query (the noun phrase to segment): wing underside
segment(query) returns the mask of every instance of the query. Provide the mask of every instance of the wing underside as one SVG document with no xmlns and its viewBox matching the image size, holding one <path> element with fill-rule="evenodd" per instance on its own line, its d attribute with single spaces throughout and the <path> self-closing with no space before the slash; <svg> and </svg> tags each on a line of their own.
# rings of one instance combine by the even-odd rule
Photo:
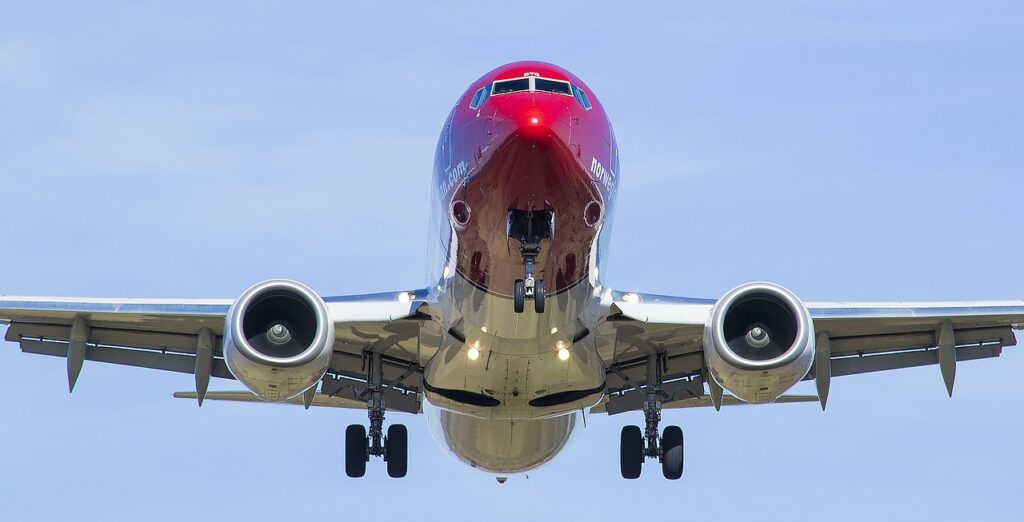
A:
<svg viewBox="0 0 1024 522">
<path fill-rule="evenodd" d="M 828 347 L 822 359 L 828 361 L 827 367 L 817 363 L 805 379 L 815 379 L 815 373 L 823 368 L 833 377 L 929 365 L 940 365 L 942 344 L 951 346 L 953 363 L 1001 356 L 1003 347 L 1016 345 L 1014 330 L 1024 325 L 1024 301 L 994 301 L 990 302 L 878 303 L 806 303 L 812 317 L 819 347 Z M 705 384 L 708 380 L 703 351 L 703 330 L 714 304 L 713 300 L 613 292 L 609 318 L 598 328 L 597 339 L 599 350 L 608 368 L 607 385 L 608 397 L 599 409 L 611 414 L 642 409 L 651 355 L 657 355 L 663 382 L 662 399 L 668 404 L 688 401 L 692 404 L 709 405 Z M 943 372 L 948 388 L 952 386 L 952 373 L 944 362 Z"/>
<path fill-rule="evenodd" d="M 68 358 L 68 387 L 73 389 L 84 362 L 100 362 L 192 374 L 196 376 L 196 393 L 204 392 L 210 377 L 233 379 L 221 352 L 223 328 L 232 300 L 175 300 L 47 298 L 0 296 L 0 324 L 8 324 L 5 340 L 19 344 L 23 352 Z M 382 353 L 382 371 L 389 408 L 396 411 L 419 413 L 422 367 L 432 354 L 422 339 L 432 330 L 424 301 L 415 299 L 404 301 L 395 299 L 396 293 L 324 298 L 336 330 L 334 353 L 314 404 L 339 407 L 343 404 L 366 404 L 367 354 Z"/>
</svg>

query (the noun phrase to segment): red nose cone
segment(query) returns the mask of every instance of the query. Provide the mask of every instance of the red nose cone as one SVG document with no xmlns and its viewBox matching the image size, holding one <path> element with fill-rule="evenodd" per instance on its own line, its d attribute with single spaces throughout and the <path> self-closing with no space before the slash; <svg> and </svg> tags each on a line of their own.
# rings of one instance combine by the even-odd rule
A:
<svg viewBox="0 0 1024 522">
<path fill-rule="evenodd" d="M 551 117 L 542 108 L 534 106 L 524 109 L 517 119 L 519 130 L 522 135 L 529 137 L 543 137 L 550 133 Z"/>
<path fill-rule="evenodd" d="M 491 128 L 491 136 L 495 136 L 499 141 L 512 135 L 538 142 L 563 142 L 568 144 L 572 103 L 576 103 L 574 98 L 553 93 L 525 91 L 506 94 L 492 95 L 487 102 L 497 125 Z"/>
</svg>

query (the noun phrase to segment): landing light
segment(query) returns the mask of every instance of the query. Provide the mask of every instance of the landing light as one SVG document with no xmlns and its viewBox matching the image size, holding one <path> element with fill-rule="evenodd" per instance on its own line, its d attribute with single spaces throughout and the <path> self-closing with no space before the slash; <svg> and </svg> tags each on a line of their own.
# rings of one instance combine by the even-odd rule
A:
<svg viewBox="0 0 1024 522">
<path fill-rule="evenodd" d="M 531 125 L 535 125 L 539 124 L 539 118 L 535 116 L 529 118 L 529 121 Z"/>
<path fill-rule="evenodd" d="M 559 360 L 564 361 L 568 360 L 570 356 L 570 352 L 568 348 L 568 344 L 561 340 L 556 343 L 557 353 Z"/>
<path fill-rule="evenodd" d="M 408 292 L 401 292 L 398 296 L 398 301 L 404 303 L 409 302 L 415 298 L 415 294 Z"/>
<path fill-rule="evenodd" d="M 641 301 L 639 295 L 632 293 L 625 293 L 622 297 L 625 302 L 629 304 L 637 304 Z"/>
<path fill-rule="evenodd" d="M 480 352 L 478 348 L 472 347 L 468 350 L 467 354 L 468 358 L 473 361 L 477 360 L 480 356 Z"/>
</svg>

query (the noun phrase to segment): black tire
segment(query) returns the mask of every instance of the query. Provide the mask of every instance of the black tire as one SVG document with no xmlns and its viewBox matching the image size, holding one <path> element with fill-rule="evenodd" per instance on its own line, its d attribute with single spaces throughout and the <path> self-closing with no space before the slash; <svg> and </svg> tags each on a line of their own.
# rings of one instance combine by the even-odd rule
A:
<svg viewBox="0 0 1024 522">
<path fill-rule="evenodd" d="M 545 301 L 544 284 L 543 280 L 536 280 L 535 284 L 534 303 L 534 309 L 537 314 L 543 313 L 545 308 Z"/>
<path fill-rule="evenodd" d="M 636 479 L 640 477 L 644 458 L 644 445 L 643 434 L 638 426 L 633 425 L 622 427 L 620 442 L 620 468 L 623 479 Z"/>
<path fill-rule="evenodd" d="M 514 283 L 514 313 L 523 313 L 525 308 L 525 282 L 518 278 Z"/>
<path fill-rule="evenodd" d="M 385 457 L 388 475 L 393 478 L 401 478 L 406 476 L 408 464 L 408 435 L 406 426 L 399 424 L 393 424 L 388 427 L 385 448 Z"/>
<path fill-rule="evenodd" d="M 347 476 L 354 478 L 364 477 L 368 458 L 368 446 L 367 442 L 366 429 L 363 425 L 354 424 L 347 427 L 345 438 L 345 466 Z"/>
<path fill-rule="evenodd" d="M 662 467 L 663 473 L 666 479 L 675 480 L 679 479 L 683 473 L 684 463 L 684 442 L 683 433 L 680 427 L 676 426 L 668 426 L 663 430 L 662 441 Z"/>
</svg>

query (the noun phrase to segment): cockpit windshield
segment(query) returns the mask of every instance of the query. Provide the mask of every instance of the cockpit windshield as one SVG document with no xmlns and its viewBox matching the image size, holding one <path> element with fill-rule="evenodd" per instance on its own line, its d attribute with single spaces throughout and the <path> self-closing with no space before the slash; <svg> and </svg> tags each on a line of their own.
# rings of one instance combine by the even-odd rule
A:
<svg viewBox="0 0 1024 522">
<path fill-rule="evenodd" d="M 483 87 L 478 90 L 470 103 L 471 108 L 476 109 L 490 96 L 494 96 L 519 92 L 539 92 L 550 93 L 574 97 L 584 109 L 589 110 L 592 106 L 586 94 L 578 87 L 567 81 L 544 78 L 536 76 L 527 76 L 527 77 L 507 79 L 494 81 L 492 85 Z"/>
<path fill-rule="evenodd" d="M 554 80 L 543 78 L 535 78 L 534 81 L 536 91 L 541 91 L 567 95 L 572 95 L 569 82 Z"/>
<path fill-rule="evenodd" d="M 494 82 L 492 92 L 493 95 L 498 95 L 522 91 L 526 91 L 530 90 L 530 78 L 516 78 L 518 79 L 503 80 Z"/>
</svg>

